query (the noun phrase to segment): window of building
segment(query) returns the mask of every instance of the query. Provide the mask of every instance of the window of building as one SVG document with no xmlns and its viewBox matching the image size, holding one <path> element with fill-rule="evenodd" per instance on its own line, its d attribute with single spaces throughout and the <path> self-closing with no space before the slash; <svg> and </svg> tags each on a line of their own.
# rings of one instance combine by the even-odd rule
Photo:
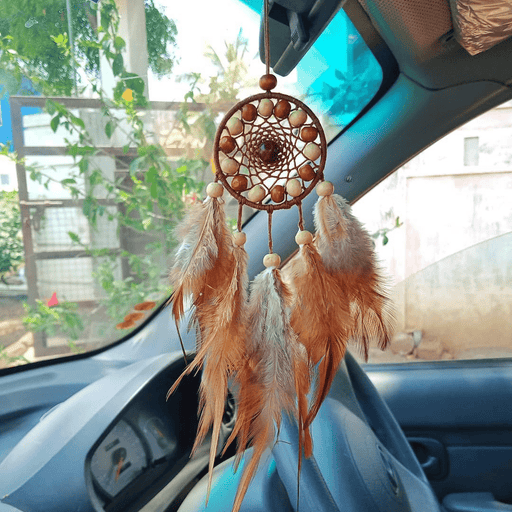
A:
<svg viewBox="0 0 512 512">
<path fill-rule="evenodd" d="M 9 185 L 10 183 L 9 175 L 5 174 L 0 174 L 0 184 L 3 185 Z"/>
<path fill-rule="evenodd" d="M 464 140 L 464 166 L 479 166 L 479 137 L 465 137 Z"/>
</svg>

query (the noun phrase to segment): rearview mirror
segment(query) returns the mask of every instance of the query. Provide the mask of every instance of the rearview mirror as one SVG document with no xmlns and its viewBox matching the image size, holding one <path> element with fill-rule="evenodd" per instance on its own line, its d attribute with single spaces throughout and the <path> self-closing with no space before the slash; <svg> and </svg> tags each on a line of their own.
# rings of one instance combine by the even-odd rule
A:
<svg viewBox="0 0 512 512">
<path fill-rule="evenodd" d="M 342 0 L 269 0 L 269 31 L 270 53 L 270 66 L 277 75 L 286 76 L 292 71 L 326 27 L 342 5 Z M 263 62 L 265 56 L 264 41 L 264 17 L 262 12 L 260 31 L 260 55 Z"/>
</svg>

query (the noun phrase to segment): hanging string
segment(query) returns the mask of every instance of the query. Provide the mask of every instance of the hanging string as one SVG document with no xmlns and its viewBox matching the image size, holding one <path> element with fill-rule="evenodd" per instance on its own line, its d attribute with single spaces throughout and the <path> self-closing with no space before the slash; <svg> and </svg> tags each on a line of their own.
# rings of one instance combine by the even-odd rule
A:
<svg viewBox="0 0 512 512">
<path fill-rule="evenodd" d="M 268 231 L 269 249 L 269 253 L 272 254 L 273 252 L 272 230 L 272 210 L 268 210 Z"/>
<path fill-rule="evenodd" d="M 270 74 L 270 56 L 269 33 L 269 0 L 264 0 L 264 37 L 265 55 L 266 75 Z"/>
<path fill-rule="evenodd" d="M 299 221 L 298 225 L 300 230 L 303 231 L 304 229 L 304 221 L 302 207 L 302 203 L 300 202 L 299 201 L 297 205 L 299 212 Z"/>
<path fill-rule="evenodd" d="M 241 202 L 240 201 L 238 211 L 237 228 L 238 232 L 241 232 L 242 230 L 242 225 L 243 207 L 243 203 Z"/>
</svg>

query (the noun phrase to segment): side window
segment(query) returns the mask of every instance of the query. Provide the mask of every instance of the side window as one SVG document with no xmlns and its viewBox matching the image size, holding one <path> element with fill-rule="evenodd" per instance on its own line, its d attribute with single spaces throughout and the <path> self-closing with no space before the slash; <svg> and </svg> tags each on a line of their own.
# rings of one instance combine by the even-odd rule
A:
<svg viewBox="0 0 512 512">
<path fill-rule="evenodd" d="M 512 102 L 508 102 L 471 121 L 432 146 L 386 179 L 354 205 L 353 211 L 373 235 L 381 264 L 389 277 L 398 317 L 396 333 L 389 349 L 385 353 L 374 347 L 370 354 L 370 363 L 512 357 Z"/>
</svg>

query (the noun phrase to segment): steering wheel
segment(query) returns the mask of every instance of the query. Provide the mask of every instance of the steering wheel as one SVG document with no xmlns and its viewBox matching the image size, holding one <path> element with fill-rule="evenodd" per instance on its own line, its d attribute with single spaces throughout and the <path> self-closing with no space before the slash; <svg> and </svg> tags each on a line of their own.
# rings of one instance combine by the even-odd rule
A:
<svg viewBox="0 0 512 512">
<path fill-rule="evenodd" d="M 329 394 L 311 427 L 314 446 L 313 457 L 303 460 L 300 482 L 298 507 L 300 511 L 333 512 L 442 512 L 439 503 L 422 469 L 396 420 L 370 380 L 348 351 L 336 375 Z M 242 512 L 297 511 L 298 430 L 296 423 L 284 416 L 278 440 L 271 451 L 262 461 L 242 505 Z M 226 512 L 231 508 L 242 471 L 242 464 L 235 474 L 229 459 L 215 468 L 211 493 L 207 509 L 205 505 L 207 476 L 197 484 L 180 507 L 178 512 Z M 244 458 L 251 457 L 249 449 Z"/>
</svg>

